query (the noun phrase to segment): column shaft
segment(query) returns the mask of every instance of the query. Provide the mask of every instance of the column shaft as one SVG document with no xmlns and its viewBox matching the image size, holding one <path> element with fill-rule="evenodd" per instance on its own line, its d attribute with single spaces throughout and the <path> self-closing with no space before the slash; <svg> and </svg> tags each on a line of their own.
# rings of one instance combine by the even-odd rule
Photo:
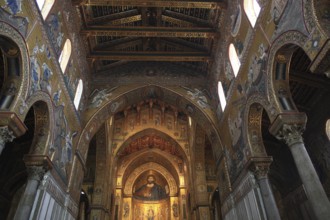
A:
<svg viewBox="0 0 330 220">
<path fill-rule="evenodd" d="M 257 179 L 260 187 L 261 195 L 262 195 L 266 211 L 267 216 L 269 220 L 281 220 L 280 215 L 274 198 L 273 193 L 271 189 L 269 181 L 267 177 L 263 178 Z"/>
<path fill-rule="evenodd" d="M 267 219 L 272 220 L 281 220 L 280 216 L 273 193 L 271 189 L 271 186 L 269 182 L 268 175 L 270 165 L 273 160 L 272 157 L 266 156 L 262 156 L 264 157 L 254 157 L 250 158 L 250 168 L 253 172 L 256 178 L 257 179 L 264 205 L 267 217 Z"/>
<path fill-rule="evenodd" d="M 295 162 L 306 192 L 307 197 L 318 220 L 326 220 L 330 219 L 330 204 L 322 185 L 316 172 L 314 168 L 311 160 L 307 152 L 303 143 L 301 142 L 297 142 L 289 146 Z"/>
<path fill-rule="evenodd" d="M 26 187 L 18 205 L 14 219 L 20 220 L 29 219 L 32 208 L 35 198 L 39 183 L 45 173 L 45 169 L 43 167 L 33 166 L 31 167 L 27 167 L 28 174 L 28 179 Z"/>
<path fill-rule="evenodd" d="M 29 219 L 30 214 L 34 201 L 39 182 L 36 180 L 29 180 L 27 183 L 24 193 L 22 196 L 15 215 L 14 219 L 20 220 Z"/>
<path fill-rule="evenodd" d="M 269 130 L 277 139 L 282 140 L 287 144 L 290 149 L 296 165 L 299 174 L 303 183 L 306 194 L 313 211 L 315 215 L 318 220 L 326 220 L 330 219 L 330 203 L 326 195 L 322 185 L 315 170 L 311 160 L 307 152 L 303 141 L 302 134 L 306 128 L 307 117 L 305 113 L 295 112 L 297 113 L 285 113 L 279 114 L 270 127 Z"/>
</svg>

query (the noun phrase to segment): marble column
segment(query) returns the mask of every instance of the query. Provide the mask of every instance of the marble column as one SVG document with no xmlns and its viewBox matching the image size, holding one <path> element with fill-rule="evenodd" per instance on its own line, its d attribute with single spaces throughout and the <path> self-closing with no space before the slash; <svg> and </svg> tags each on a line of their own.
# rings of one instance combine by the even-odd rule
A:
<svg viewBox="0 0 330 220">
<path fill-rule="evenodd" d="M 17 220 L 29 219 L 29 218 L 34 201 L 38 186 L 44 175 L 46 171 L 44 167 L 40 166 L 28 166 L 27 169 L 28 175 L 28 179 L 26 187 L 24 192 L 20 200 L 14 219 Z"/>
<path fill-rule="evenodd" d="M 272 190 L 269 182 L 268 175 L 269 167 L 272 161 L 272 157 L 255 157 L 250 159 L 250 168 L 253 172 L 257 180 L 264 203 L 267 219 L 272 220 L 281 220 L 280 216 Z"/>
<path fill-rule="evenodd" d="M 4 148 L 6 143 L 8 142 L 12 142 L 15 137 L 13 133 L 8 127 L 9 126 L 1 126 L 0 129 L 0 156 Z"/>
<path fill-rule="evenodd" d="M 306 121 L 307 119 L 305 115 L 304 116 L 298 115 L 282 115 L 277 118 L 271 126 L 270 131 L 277 138 L 284 141 L 289 147 L 293 157 L 296 165 L 305 190 L 306 194 L 314 213 L 318 220 L 326 220 L 330 219 L 330 203 L 328 199 L 314 167 L 310 158 L 307 152 L 303 141 L 302 134 L 304 130 Z"/>
</svg>

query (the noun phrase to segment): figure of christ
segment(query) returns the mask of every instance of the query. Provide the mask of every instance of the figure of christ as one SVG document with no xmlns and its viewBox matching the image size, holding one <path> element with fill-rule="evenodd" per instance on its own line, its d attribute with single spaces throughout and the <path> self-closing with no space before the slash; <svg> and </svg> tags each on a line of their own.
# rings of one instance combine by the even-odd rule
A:
<svg viewBox="0 0 330 220">
<path fill-rule="evenodd" d="M 155 182 L 155 178 L 153 175 L 149 175 L 147 179 L 147 183 L 143 185 L 135 191 L 134 196 L 134 198 L 144 200 L 150 201 L 159 200 L 166 198 L 167 196 L 165 189 L 161 186 L 159 185 Z"/>
</svg>

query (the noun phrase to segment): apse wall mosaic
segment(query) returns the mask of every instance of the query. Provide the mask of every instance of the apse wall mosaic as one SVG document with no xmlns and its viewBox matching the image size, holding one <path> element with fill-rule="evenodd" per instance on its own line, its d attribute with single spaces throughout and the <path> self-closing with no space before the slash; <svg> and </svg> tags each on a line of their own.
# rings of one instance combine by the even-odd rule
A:
<svg viewBox="0 0 330 220">
<path fill-rule="evenodd" d="M 45 187 L 52 195 L 59 191 L 67 193 L 68 197 L 58 198 L 75 215 L 78 209 L 72 200 L 79 201 L 83 172 L 88 182 L 84 189 L 95 203 L 95 219 L 107 212 L 118 218 L 130 219 L 134 216 L 138 219 L 190 219 L 186 216 L 192 208 L 190 204 L 197 205 L 206 204 L 214 190 L 219 187 L 221 200 L 227 201 L 240 179 L 248 170 L 246 165 L 252 155 L 265 155 L 261 132 L 263 108 L 267 114 L 271 123 L 279 112 L 291 112 L 297 110 L 292 100 L 288 80 L 291 57 L 299 47 L 310 61 L 311 71 L 320 69 L 318 63 L 324 66 L 314 74 L 324 74 L 324 70 L 328 70 L 329 26 L 329 4 L 326 0 L 314 1 L 290 1 L 286 0 L 260 1 L 260 15 L 255 24 L 248 20 L 241 1 L 234 1 L 219 19 L 214 9 L 210 14 L 212 24 L 227 19 L 230 23 L 221 37 L 217 35 L 209 41 L 218 40 L 220 45 L 212 45 L 220 51 L 202 67 L 192 64 L 151 62 L 146 66 L 140 62 L 130 62 L 117 66 L 105 61 L 104 69 L 97 69 L 98 75 L 89 81 L 85 79 L 85 72 L 96 66 L 101 67 L 100 62 L 86 56 L 83 48 L 79 49 L 79 30 L 81 25 L 76 8 L 71 6 L 72 2 L 84 3 L 80 1 L 56 1 L 48 16 L 43 19 L 35 1 L 0 0 L 0 43 L 5 66 L 4 86 L 1 91 L 0 110 L 15 112 L 22 122 L 33 106 L 36 128 L 31 153 L 47 156 L 51 162 L 51 173 L 59 186 L 45 186 L 46 179 L 42 180 Z M 328 164 L 329 152 L 325 148 L 325 137 L 312 134 L 313 138 L 308 144 L 324 143 L 313 156 L 322 180 L 329 192 Z M 67 69 L 61 69 L 60 63 L 62 50 L 67 39 L 72 43 L 72 54 L 69 58 Z M 80 78 L 86 82 L 83 98 L 85 103 L 76 109 L 73 102 Z M 225 112 L 219 107 L 215 83 L 222 82 L 228 103 Z M 236 75 L 228 57 L 228 47 L 232 44 L 241 64 Z M 198 210 L 200 219 L 210 219 L 210 208 L 201 206 Z M 154 39 L 148 39 L 147 48 L 155 50 Z M 199 47 L 207 45 L 212 43 L 203 40 Z M 186 178 L 185 173 L 193 174 L 193 179 Z M 152 9 L 147 9 L 153 17 Z M 94 164 L 92 170 L 87 167 Z M 83 44 L 94 43 L 92 40 Z M 210 74 L 205 70 L 210 67 Z M 228 205 L 225 210 L 233 208 Z"/>
</svg>

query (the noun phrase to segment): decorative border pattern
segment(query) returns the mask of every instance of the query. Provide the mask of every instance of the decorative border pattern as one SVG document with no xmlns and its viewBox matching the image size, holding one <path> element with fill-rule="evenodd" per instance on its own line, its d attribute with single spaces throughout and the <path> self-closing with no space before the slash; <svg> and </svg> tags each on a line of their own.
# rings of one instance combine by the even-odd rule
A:
<svg viewBox="0 0 330 220">
<path fill-rule="evenodd" d="M 241 126 L 244 127 L 243 132 L 244 143 L 247 143 L 250 151 L 248 156 L 264 155 L 266 154 L 262 139 L 261 129 L 262 123 L 262 114 L 264 109 L 271 118 L 275 118 L 275 111 L 271 106 L 267 100 L 261 95 L 255 94 L 248 99 L 244 113 L 244 117 L 243 122 L 245 125 Z"/>
<path fill-rule="evenodd" d="M 64 81 L 61 68 L 59 63 L 56 58 L 57 57 L 53 44 L 49 41 L 49 37 L 45 27 L 45 24 L 38 8 L 35 1 L 33 1 L 30 5 L 32 10 L 34 14 L 39 15 L 37 14 L 41 15 L 36 17 L 37 22 L 40 27 L 43 36 L 43 40 L 48 46 L 49 44 L 49 52 L 51 55 L 51 59 L 54 65 L 55 69 L 55 71 L 58 76 L 59 81 L 58 82 L 63 90 L 63 92 L 68 99 L 69 100 L 67 103 L 75 119 L 76 125 L 80 126 L 81 124 L 80 118 L 77 111 L 76 110 L 70 95 L 67 89 L 67 87 Z"/>
<path fill-rule="evenodd" d="M 24 39 L 19 32 L 10 25 L 4 22 L 0 21 L 0 35 L 4 36 L 12 40 L 16 43 L 19 48 L 20 52 L 22 66 L 20 84 L 19 89 L 13 101 L 9 110 L 10 111 L 15 111 L 16 107 L 17 107 L 21 97 L 26 97 L 28 92 L 29 84 L 29 75 L 30 77 L 29 71 L 29 67 L 30 63 L 28 53 L 27 47 Z M 21 119 L 20 115 L 17 116 Z"/>
<path fill-rule="evenodd" d="M 304 0 L 303 3 L 303 12 L 305 20 L 305 25 L 309 33 L 311 33 L 318 25 L 315 18 L 316 18 L 313 7 L 313 0 Z"/>
<path fill-rule="evenodd" d="M 135 162 L 134 158 L 143 158 L 144 153 L 145 154 L 149 154 L 149 151 L 145 152 L 143 152 L 139 154 L 136 155 L 135 154 L 133 159 L 128 158 L 127 160 L 127 164 L 126 162 L 121 163 L 121 167 L 118 169 L 117 174 L 119 176 L 124 176 L 125 172 L 126 172 L 125 170 L 134 162 Z M 179 174 L 180 174 L 178 167 L 178 166 L 175 162 L 174 164 L 173 156 L 169 154 L 165 153 L 161 153 L 158 151 L 154 150 L 153 153 L 161 155 L 163 157 L 165 157 L 167 161 L 169 161 L 172 166 L 176 169 L 176 173 Z M 117 186 L 123 184 L 117 182 Z M 182 186 L 181 182 L 180 185 L 181 186 Z"/>
<path fill-rule="evenodd" d="M 303 48 L 305 43 L 308 39 L 306 36 L 299 32 L 295 31 L 290 31 L 284 33 L 275 40 L 271 48 L 270 49 L 266 72 L 268 73 L 267 78 L 267 90 L 266 88 L 268 99 L 269 97 L 270 105 L 274 107 L 271 112 L 270 116 L 275 115 L 276 115 L 282 112 L 282 110 L 278 101 L 278 99 L 276 95 L 274 77 L 274 63 L 276 59 L 276 56 L 279 50 L 286 45 L 291 44 L 293 44 Z M 277 113 L 273 113 L 274 110 Z M 273 117 L 270 119 L 274 119 Z"/>
<path fill-rule="evenodd" d="M 119 94 L 121 90 L 121 94 L 111 96 L 114 98 L 103 105 L 100 109 L 93 113 L 90 118 L 82 132 L 80 138 L 78 142 L 79 150 L 85 159 L 87 157 L 87 153 L 88 145 L 90 140 L 101 125 L 99 122 L 105 120 L 128 105 L 128 100 L 133 101 L 137 100 L 131 100 L 133 94 L 139 93 L 149 87 L 151 85 L 143 85 L 136 87 L 123 91 L 123 90 L 119 88 L 113 93 L 119 92 Z M 165 93 L 170 94 L 178 99 L 175 104 L 181 108 L 186 112 L 185 106 L 190 105 L 195 107 L 195 109 L 190 115 L 196 117 L 196 120 L 199 120 L 203 128 L 210 137 L 214 147 L 214 152 L 218 154 L 216 156 L 220 158 L 222 153 L 221 151 L 222 147 L 221 141 L 215 126 L 211 121 L 209 114 L 202 110 L 198 105 L 191 101 L 184 95 L 180 93 L 172 91 L 168 88 L 164 88 L 157 86 L 152 86 L 161 90 Z M 164 99 L 169 96 L 164 95 Z M 174 101 L 172 100 L 165 100 L 168 101 Z"/>
<path fill-rule="evenodd" d="M 54 116 L 54 112 L 53 105 L 51 98 L 47 93 L 41 91 L 37 91 L 37 92 L 32 95 L 34 96 L 29 97 L 25 103 L 24 103 L 20 106 L 20 110 L 24 110 L 22 117 L 25 118 L 28 111 L 33 105 L 40 101 L 41 102 L 45 103 L 47 107 L 48 113 L 47 111 L 48 117 L 47 116 L 48 124 L 47 133 L 48 137 L 45 140 L 45 142 L 39 143 L 37 144 L 48 147 L 41 152 L 41 153 L 46 154 L 44 155 L 48 154 L 48 148 L 52 143 L 54 135 L 53 131 L 54 129 L 55 120 L 53 116 Z M 38 113 L 37 111 L 35 116 L 36 120 L 39 120 Z M 46 120 L 43 116 L 40 120 Z M 37 135 L 39 134 L 34 134 Z"/>
</svg>

